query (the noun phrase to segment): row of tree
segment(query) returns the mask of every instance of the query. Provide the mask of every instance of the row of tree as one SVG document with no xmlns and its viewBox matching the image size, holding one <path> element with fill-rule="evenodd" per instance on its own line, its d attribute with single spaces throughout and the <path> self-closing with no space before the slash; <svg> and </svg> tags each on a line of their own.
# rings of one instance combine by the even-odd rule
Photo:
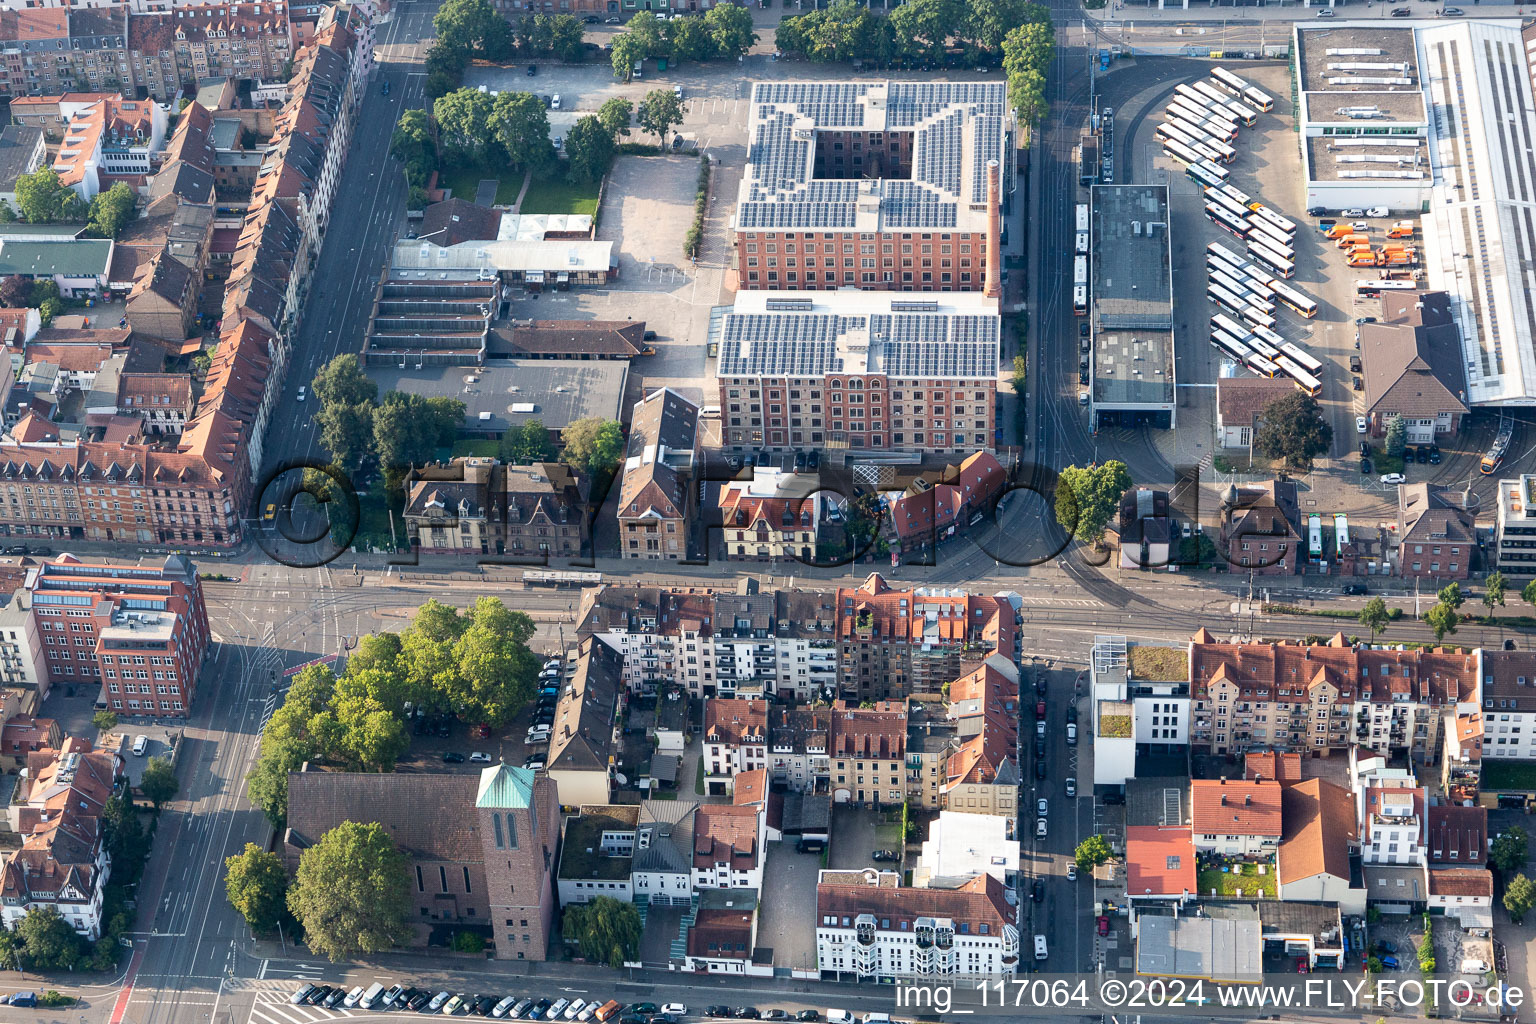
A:
<svg viewBox="0 0 1536 1024">
<path fill-rule="evenodd" d="M 569 14 L 529 14 L 510 21 L 494 9 L 489 0 L 447 0 L 438 9 L 433 21 L 436 39 L 426 54 L 426 93 L 429 98 L 439 97 L 457 88 L 468 65 L 476 59 L 496 63 L 533 57 L 552 57 L 565 61 L 578 61 L 584 54 L 584 26 L 580 18 Z"/>
<path fill-rule="evenodd" d="M 62 183 L 53 167 L 45 165 L 33 172 L 19 176 L 15 182 L 16 208 L 28 223 L 86 222 L 88 231 L 102 238 L 114 238 L 134 217 L 136 200 L 133 189 L 120 181 L 107 190 L 99 193 L 88 203 L 71 187 Z M 16 213 L 8 203 L 0 203 L 0 221 L 14 220 Z"/>
<path fill-rule="evenodd" d="M 631 16 L 624 32 L 615 36 L 612 43 L 611 58 L 615 77 L 626 82 L 631 79 L 634 67 L 646 58 L 665 58 L 675 62 L 737 59 L 748 51 L 758 38 L 752 27 L 751 14 L 743 7 L 729 3 L 716 5 L 701 16 L 686 16 L 664 21 L 648 10 Z"/>
<path fill-rule="evenodd" d="M 526 614 L 509 610 L 497 598 L 483 597 L 466 613 L 432 600 L 421 607 L 406 631 L 364 636 L 339 677 L 327 666 L 311 666 L 296 676 L 284 700 L 263 731 L 259 756 L 246 785 L 251 799 L 276 826 L 286 817 L 287 775 L 306 761 L 323 761 L 355 771 L 387 772 L 409 745 L 407 707 L 430 714 L 452 713 L 463 720 L 502 728 L 533 698 L 540 661 L 526 646 L 536 627 Z"/>
<path fill-rule="evenodd" d="M 970 66 L 998 66 L 1004 54 L 1006 38 L 1020 27 L 1037 23 L 1051 26 L 1049 10 L 1029 0 L 908 0 L 885 16 L 853 0 L 838 0 L 827 7 L 782 19 L 774 36 L 778 50 L 820 62 L 863 60 L 884 64 L 924 64 L 958 63 Z"/>
<path fill-rule="evenodd" d="M 441 447 L 451 445 L 462 425 L 466 409 L 462 401 L 444 396 L 426 397 L 413 393 L 389 391 L 379 400 L 377 384 L 362 373 L 355 354 L 343 354 L 321 369 L 311 383 L 320 407 L 314 415 L 321 428 L 321 442 L 329 452 L 334 465 L 349 472 L 359 472 L 374 465 L 381 467 L 393 486 L 409 467 L 431 461 Z"/>
</svg>

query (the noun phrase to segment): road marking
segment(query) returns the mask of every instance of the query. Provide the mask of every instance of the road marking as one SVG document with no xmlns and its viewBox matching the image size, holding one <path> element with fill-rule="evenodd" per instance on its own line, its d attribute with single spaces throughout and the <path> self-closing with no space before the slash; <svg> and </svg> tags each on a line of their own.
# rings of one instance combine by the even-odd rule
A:
<svg viewBox="0 0 1536 1024">
<path fill-rule="evenodd" d="M 134 951 L 124 983 L 119 993 L 110 1018 L 110 1024 L 121 1024 L 130 1000 L 139 967 L 143 957 L 144 949 L 142 945 Z"/>
</svg>

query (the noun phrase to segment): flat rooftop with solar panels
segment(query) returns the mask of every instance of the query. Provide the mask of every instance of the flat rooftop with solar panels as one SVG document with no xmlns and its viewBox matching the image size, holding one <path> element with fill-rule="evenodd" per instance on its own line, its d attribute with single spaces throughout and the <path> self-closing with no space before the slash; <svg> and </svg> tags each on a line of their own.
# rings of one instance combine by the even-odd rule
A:
<svg viewBox="0 0 1536 1024">
<path fill-rule="evenodd" d="M 1175 387 L 1168 190 L 1167 185 L 1102 185 L 1092 188 L 1091 319 L 1093 332 L 1091 409 L 1102 423 L 1119 419 L 1131 426 L 1139 416 L 1159 428 L 1173 427 Z"/>
<path fill-rule="evenodd" d="M 764 82 L 753 86 L 748 128 L 749 146 L 746 167 L 739 188 L 735 229 L 739 231 L 900 232 L 929 230 L 984 233 L 987 228 L 987 164 L 998 160 L 1004 177 L 1004 194 L 1011 188 L 1012 121 L 1005 82 Z"/>
<path fill-rule="evenodd" d="M 722 378 L 778 377 L 789 378 L 820 378 L 830 374 L 879 375 L 891 378 L 956 379 L 996 379 L 999 364 L 1000 322 L 997 299 L 971 292 L 942 293 L 922 300 L 905 293 L 845 290 L 830 292 L 740 291 L 733 308 L 721 321 L 717 375 Z"/>
</svg>

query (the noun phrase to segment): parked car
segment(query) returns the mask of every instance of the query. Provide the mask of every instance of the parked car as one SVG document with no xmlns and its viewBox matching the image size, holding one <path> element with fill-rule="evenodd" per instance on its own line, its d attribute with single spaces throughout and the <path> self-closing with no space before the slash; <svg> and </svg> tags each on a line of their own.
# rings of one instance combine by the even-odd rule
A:
<svg viewBox="0 0 1536 1024">
<path fill-rule="evenodd" d="M 499 1001 L 495 995 L 481 995 L 475 1002 L 473 1012 L 479 1016 L 488 1016 Z"/>
<path fill-rule="evenodd" d="M 1037 800 L 1037 817 L 1044 818 L 1048 816 L 1048 799 L 1045 797 L 1039 797 Z"/>
<path fill-rule="evenodd" d="M 1100 915 L 1097 919 L 1097 933 L 1101 936 L 1107 936 L 1109 933 L 1109 917 L 1106 915 Z"/>
<path fill-rule="evenodd" d="M 1442 456 L 1440 451 L 1436 445 L 1431 445 L 1428 450 L 1429 454 L 1429 463 L 1436 465 L 1440 464 L 1442 460 Z"/>
<path fill-rule="evenodd" d="M 446 1016 L 455 1015 L 466 1010 L 466 998 L 462 993 L 454 996 L 443 1006 L 441 1013 Z"/>
<path fill-rule="evenodd" d="M 1363 457 L 1368 457 L 1371 455 L 1372 451 L 1370 444 L 1366 441 L 1359 441 L 1360 455 Z"/>
<path fill-rule="evenodd" d="M 1376 940 L 1375 947 L 1378 953 L 1395 954 L 1398 950 L 1398 946 L 1393 942 L 1386 940 Z"/>
<path fill-rule="evenodd" d="M 1037 838 L 1045 838 L 1048 832 L 1046 819 L 1040 818 L 1036 821 L 1035 834 Z"/>
<path fill-rule="evenodd" d="M 814 1022 L 820 1020 L 820 1015 L 818 1011 L 814 1010 L 801 1010 L 796 1016 L 796 1021 L 807 1022 Z"/>
<path fill-rule="evenodd" d="M 472 752 L 469 758 L 471 763 L 486 764 L 491 763 L 492 759 L 488 753 L 480 752 Z"/>
<path fill-rule="evenodd" d="M 1068 721 L 1066 728 L 1066 740 L 1069 745 L 1076 745 L 1078 741 L 1078 736 L 1077 723 Z"/>
<path fill-rule="evenodd" d="M 1037 779 L 1045 779 L 1047 776 L 1047 762 L 1043 759 L 1037 759 L 1035 763 L 1035 773 Z"/>
<path fill-rule="evenodd" d="M 1045 894 L 1045 884 L 1042 879 L 1036 878 L 1033 883 L 1031 889 L 1031 899 L 1035 902 L 1042 902 Z"/>
<path fill-rule="evenodd" d="M 402 998 L 407 990 L 404 987 L 397 984 L 391 987 L 381 994 L 376 1005 L 381 1008 L 389 1008 L 397 1004 Z"/>
<path fill-rule="evenodd" d="M 1317 11 L 1316 17 L 1321 18 L 1332 18 L 1336 16 L 1333 10 L 1328 8 L 1324 8 Z"/>
<path fill-rule="evenodd" d="M 1360 472 L 1364 475 L 1369 475 L 1373 472 L 1372 462 L 1368 459 L 1361 459 Z"/>
<path fill-rule="evenodd" d="M 742 1006 L 735 1009 L 734 1016 L 739 1019 L 760 1019 L 760 1013 L 757 1008 L 749 1006 Z"/>
<path fill-rule="evenodd" d="M 587 1001 L 581 999 L 577 999 L 567 1006 L 563 1012 L 562 1017 L 567 1020 L 574 1020 L 581 1011 L 588 1005 Z"/>
<path fill-rule="evenodd" d="M 705 1015 L 711 1017 L 728 1018 L 732 1015 L 730 1007 L 723 1005 L 711 1005 L 706 1008 Z"/>
<path fill-rule="evenodd" d="M 1398 960 L 1393 956 L 1388 955 L 1380 958 L 1383 967 L 1390 970 L 1396 970 L 1400 967 Z"/>
<path fill-rule="evenodd" d="M 434 995 L 428 990 L 417 990 L 407 1001 L 405 1005 L 410 1011 L 419 1011 L 429 1004 Z"/>
<path fill-rule="evenodd" d="M 687 1014 L 687 1007 L 683 1004 L 674 1002 L 665 1004 L 661 1008 L 660 1013 L 678 1016 L 683 1016 Z"/>
<path fill-rule="evenodd" d="M 527 68 L 527 77 L 535 77 L 537 73 L 537 66 L 531 63 Z"/>
<path fill-rule="evenodd" d="M 1392 485 L 1401 484 L 1406 482 L 1406 477 L 1401 473 L 1391 473 L 1382 475 L 1379 479 L 1382 484 Z"/>
<path fill-rule="evenodd" d="M 333 988 L 320 1005 L 328 1009 L 336 1007 L 343 1002 L 347 995 L 347 990 L 343 987 L 338 986 Z"/>
<path fill-rule="evenodd" d="M 899 860 L 899 856 L 895 851 L 889 850 L 877 850 L 872 852 L 871 857 L 874 862 L 895 862 Z"/>
<path fill-rule="evenodd" d="M 1369 593 L 1369 589 L 1367 585 L 1362 583 L 1353 583 L 1344 586 L 1341 592 L 1345 595 L 1352 596 L 1364 595 Z"/>
<path fill-rule="evenodd" d="M 465 756 L 460 753 L 449 751 L 443 753 L 441 757 L 444 763 L 460 764 L 465 762 Z"/>
<path fill-rule="evenodd" d="M 1069 861 L 1066 871 L 1066 877 L 1068 881 L 1075 881 L 1077 877 L 1077 866 L 1075 861 Z"/>
<path fill-rule="evenodd" d="M 1465 15 L 1464 9 L 1454 7 L 1446 7 L 1440 12 L 1441 16 L 1448 17 L 1461 17 Z"/>
<path fill-rule="evenodd" d="M 1429 460 L 1429 452 L 1427 447 L 1422 446 L 1417 449 L 1415 458 L 1417 463 L 1422 464 L 1428 464 Z"/>
<path fill-rule="evenodd" d="M 447 991 L 440 991 L 426 1004 L 428 1013 L 435 1013 L 441 1010 L 448 1001 L 453 998 L 453 994 Z"/>
<path fill-rule="evenodd" d="M 290 996 L 289 1001 L 291 1004 L 298 1005 L 303 1004 L 314 991 L 317 986 L 307 983 L 302 985 Z"/>
<path fill-rule="evenodd" d="M 547 763 L 543 757 L 534 755 L 526 759 L 523 766 L 526 770 L 535 771 L 543 771 Z"/>
<path fill-rule="evenodd" d="M 1359 376 L 1352 376 L 1352 389 L 1355 391 L 1363 391 L 1363 379 Z"/>
<path fill-rule="evenodd" d="M 1367 419 L 1363 416 L 1356 416 L 1356 429 L 1358 434 L 1365 434 L 1367 431 Z"/>
<path fill-rule="evenodd" d="M 516 996 L 507 996 L 495 1004 L 491 1011 L 492 1018 L 503 1018 L 520 1004 Z M 532 1002 L 528 1000 L 521 1000 L 524 1007 Z M 518 1014 L 514 1014 L 513 1019 L 517 1019 Z"/>
</svg>

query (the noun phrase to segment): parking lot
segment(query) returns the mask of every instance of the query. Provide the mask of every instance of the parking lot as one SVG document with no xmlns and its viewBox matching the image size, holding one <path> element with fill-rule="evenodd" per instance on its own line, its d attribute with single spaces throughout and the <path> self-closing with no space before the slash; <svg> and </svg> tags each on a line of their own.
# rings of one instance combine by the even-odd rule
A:
<svg viewBox="0 0 1536 1024">
<path fill-rule="evenodd" d="M 523 710 L 503 729 L 488 729 L 488 735 L 481 735 L 480 723 L 466 723 L 451 715 L 417 717 L 410 722 L 411 745 L 396 763 L 396 770 L 404 772 L 459 773 L 476 773 L 493 764 L 523 765 L 530 756 L 542 756 L 547 750 L 547 741 L 530 744 L 526 742 L 527 730 L 541 711 L 537 700 Z M 546 689 L 552 683 L 546 679 L 539 682 Z"/>
<path fill-rule="evenodd" d="M 772 946 L 774 967 L 801 970 L 813 969 L 816 964 L 815 924 L 816 918 L 816 886 L 822 863 L 821 853 L 799 853 L 795 842 L 783 841 L 769 845 L 759 912 L 759 944 Z"/>
</svg>

